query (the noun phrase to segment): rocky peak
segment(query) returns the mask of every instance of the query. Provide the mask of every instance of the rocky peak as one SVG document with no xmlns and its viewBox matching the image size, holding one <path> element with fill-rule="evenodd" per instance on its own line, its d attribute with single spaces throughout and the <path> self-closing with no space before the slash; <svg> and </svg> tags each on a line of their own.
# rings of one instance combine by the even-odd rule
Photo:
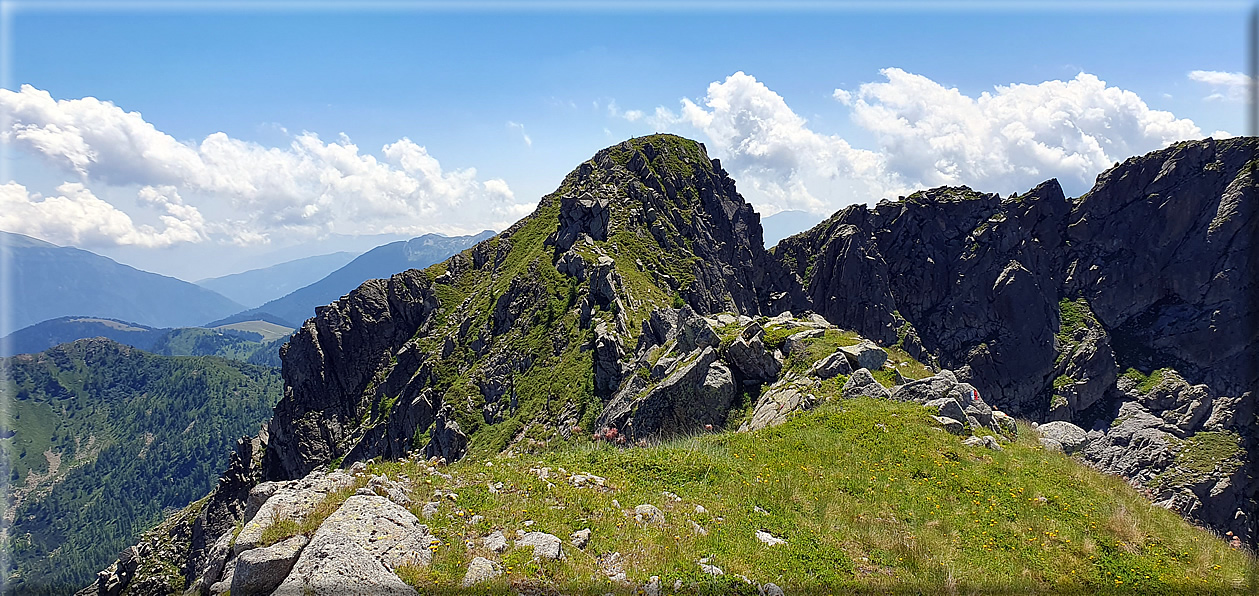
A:
<svg viewBox="0 0 1259 596">
<path fill-rule="evenodd" d="M 1255 183 L 1259 138 L 1190 141 L 1126 161 L 1102 174 L 1088 194 L 1071 201 L 1054 180 L 1003 200 L 962 187 L 931 189 L 873 207 L 849 207 L 813 229 L 779 243 L 773 254 L 804 281 L 813 307 L 832 322 L 884 342 L 897 341 L 918 359 L 956 370 L 960 380 L 971 383 L 995 405 L 1031 419 L 1071 421 L 1087 428 L 1108 428 L 1122 411 L 1153 410 L 1124 396 L 1118 371 L 1130 369 L 1143 376 L 1164 368 L 1176 371 L 1193 390 L 1177 392 L 1175 418 L 1164 434 L 1181 439 L 1208 428 L 1207 421 L 1253 412 L 1252 388 L 1259 382 L 1259 366 L 1253 356 L 1259 343 L 1259 313 L 1251 299 L 1257 275 L 1253 244 L 1257 230 Z M 1254 536 L 1246 505 L 1229 494 L 1254 494 L 1254 487 L 1233 492 L 1196 488 L 1176 499 L 1207 503 L 1193 516 L 1243 536 Z M 1142 465 L 1113 467 L 1103 462 L 1126 461 L 1127 436 L 1120 434 L 1101 465 L 1128 475 L 1136 467 L 1153 476 L 1172 460 L 1137 459 Z M 1209 432 L 1235 432 L 1253 449 L 1256 437 L 1246 424 L 1216 425 Z M 1225 396 L 1211 401 L 1195 395 Z"/>
</svg>

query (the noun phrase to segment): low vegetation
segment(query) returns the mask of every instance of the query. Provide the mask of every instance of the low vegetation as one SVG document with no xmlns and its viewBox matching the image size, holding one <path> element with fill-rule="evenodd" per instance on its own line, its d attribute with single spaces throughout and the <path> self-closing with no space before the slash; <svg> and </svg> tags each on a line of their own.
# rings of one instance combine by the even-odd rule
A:
<svg viewBox="0 0 1259 596">
<path fill-rule="evenodd" d="M 421 463 L 409 461 L 373 464 L 371 472 L 416 479 L 415 514 L 434 490 L 457 493 L 454 503 L 444 501 L 437 515 L 425 521 L 438 539 L 431 567 L 402 569 L 399 575 L 422 591 L 455 588 L 474 555 L 501 561 L 505 574 L 486 586 L 486 591 L 630 592 L 608 576 L 620 570 L 637 586 L 658 575 L 667 593 L 678 580 L 684 593 L 756 593 L 740 576 L 760 583 L 773 582 L 793 594 L 902 591 L 1216 593 L 1244 591 L 1254 561 L 1169 511 L 1153 506 L 1120 478 L 1102 475 L 1061 454 L 1042 450 L 1027 427 L 1001 452 L 963 446 L 960 439 L 937 429 L 922 406 L 881 400 L 831 401 L 780 426 L 752 433 L 716 433 L 632 450 L 587 443 L 544 453 L 469 458 L 447 469 L 452 478 L 426 474 Z M 565 539 L 583 527 L 592 529 L 590 544 L 581 550 L 565 542 L 565 560 L 538 562 L 526 548 L 511 548 L 502 555 L 485 550 L 480 538 L 498 529 L 512 539 L 517 530 L 544 531 Z M 633 508 L 650 503 L 665 512 L 662 525 L 635 522 Z M 603 476 L 604 485 L 573 486 L 573 473 Z M 697 562 L 702 558 L 725 571 L 723 576 L 705 575 Z M 756 531 L 767 531 L 787 544 L 770 546 L 758 541 Z"/>
</svg>

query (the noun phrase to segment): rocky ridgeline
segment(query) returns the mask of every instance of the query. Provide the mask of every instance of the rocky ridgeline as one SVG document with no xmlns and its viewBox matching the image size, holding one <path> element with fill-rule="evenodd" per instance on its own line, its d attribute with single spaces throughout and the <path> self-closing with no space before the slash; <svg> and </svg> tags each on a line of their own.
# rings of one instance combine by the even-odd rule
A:
<svg viewBox="0 0 1259 596">
<path fill-rule="evenodd" d="M 765 387 L 738 430 L 746 432 L 773 426 L 822 403 L 828 394 L 840 399 L 867 397 L 922 403 L 933 411 L 942 431 L 969 436 L 966 445 L 996 449 L 1016 433 L 1014 420 L 987 405 L 975 389 L 946 370 L 922 379 L 906 380 L 892 365 L 887 351 L 868 340 L 845 333 L 818 315 L 761 317 L 726 314 L 704 317 L 687 307 L 655 310 L 645 326 L 636 357 L 620 365 L 622 376 L 633 379 L 614 395 L 598 421 L 596 437 L 620 444 L 644 445 L 665 438 L 723 427 L 734 414 L 738 387 Z M 206 539 L 206 548 L 195 557 L 186 545 L 155 539 L 129 549 L 84 594 L 164 594 L 180 581 L 160 561 L 184 560 L 181 570 L 193 594 L 341 594 L 352 588 L 364 593 L 409 594 L 417 593 L 396 575 L 401 566 L 426 567 L 432 563 L 431 548 L 440 543 L 421 521 L 438 513 L 447 501 L 456 508 L 457 494 L 435 490 L 430 501 L 418 503 L 411 497 L 424 487 L 415 478 L 365 474 L 366 466 L 360 461 L 343 470 L 316 470 L 297 480 L 259 482 L 247 491 L 238 523 Z M 564 559 L 565 541 L 544 532 L 519 529 L 513 544 L 532 548 L 536 559 Z M 503 574 L 502 562 L 479 555 L 471 560 L 461 585 L 470 587 Z M 597 476 L 544 469 L 533 470 L 540 478 L 601 490 L 605 480 Z M 631 512 L 636 524 L 660 524 L 664 514 L 653 504 L 640 504 Z M 495 553 L 506 551 L 509 541 L 500 529 L 481 538 L 482 546 Z M 434 454 L 427 462 L 426 474 L 452 479 L 441 470 L 448 460 Z M 589 529 L 571 535 L 568 547 L 581 549 L 589 539 Z M 756 538 L 769 547 L 786 544 L 781 538 L 760 530 Z M 765 345 L 766 329 L 784 338 L 780 349 Z M 708 575 L 723 575 L 722 569 L 702 560 L 696 563 Z M 625 584 L 625 573 L 612 562 L 608 578 Z M 886 387 L 876 379 L 870 369 L 903 382 Z M 649 593 L 662 593 L 658 578 L 640 588 Z M 651 362 L 647 375 L 630 372 Z M 833 352 L 824 342 L 842 337 Z M 823 391 L 822 383 L 831 383 L 840 391 Z M 772 583 L 759 588 L 782 594 Z M 145 577 L 139 584 L 127 585 L 136 575 Z M 173 526 L 157 535 L 174 536 Z M 407 457 L 423 462 L 419 451 Z"/>
<path fill-rule="evenodd" d="M 1218 531 L 1254 544 L 1257 482 L 1247 474 L 1257 442 L 1253 389 L 1259 382 L 1259 303 L 1253 300 L 1257 272 L 1254 239 L 1259 231 L 1256 173 L 1259 138 L 1183 142 L 1161 151 L 1129 159 L 1099 176 L 1093 190 L 1076 200 L 1066 198 L 1055 180 L 1006 198 L 961 187 L 931 189 L 869 208 L 858 205 L 843 210 L 810 231 L 781 241 L 773 253 L 801 278 L 813 308 L 834 323 L 884 343 L 899 341 L 919 360 L 956 371 L 959 380 L 975 385 L 988 401 L 1017 416 L 1045 422 L 1062 420 L 1086 430 L 1095 440 L 1082 456 L 1102 470 L 1121 474 L 1157 500 Z M 1136 388 L 1157 371 L 1168 371 L 1166 384 Z"/>
<path fill-rule="evenodd" d="M 678 435 L 737 427 L 751 430 L 778 423 L 829 395 L 866 396 L 930 403 L 943 430 L 980 434 L 967 441 L 998 449 L 1010 420 L 992 407 L 1045 424 L 1046 446 L 1075 452 L 1100 469 L 1121 474 L 1160 503 L 1252 544 L 1257 483 L 1247 475 L 1256 442 L 1252 388 L 1259 379 L 1252 240 L 1257 230 L 1254 172 L 1259 139 L 1204 140 L 1133 158 L 1105 172 L 1087 195 L 1072 201 L 1053 180 L 1008 199 L 961 188 L 937 188 L 868 208 L 855 205 L 766 252 L 757 215 L 701 144 L 669 135 L 653 135 L 610 146 L 582 164 L 530 215 L 497 236 L 432 267 L 370 281 L 308 319 L 282 351 L 285 395 L 251 457 L 237 457 L 194 524 L 176 564 L 190 584 L 211 559 L 216 538 L 249 514 L 247 491 L 260 481 L 284 482 L 372 458 L 439 457 L 452 461 L 475 449 L 503 452 L 543 437 L 585 433 L 622 444 L 645 444 Z M 796 319 L 786 311 L 818 313 Z M 918 374 L 903 375 L 912 360 Z"/>
</svg>

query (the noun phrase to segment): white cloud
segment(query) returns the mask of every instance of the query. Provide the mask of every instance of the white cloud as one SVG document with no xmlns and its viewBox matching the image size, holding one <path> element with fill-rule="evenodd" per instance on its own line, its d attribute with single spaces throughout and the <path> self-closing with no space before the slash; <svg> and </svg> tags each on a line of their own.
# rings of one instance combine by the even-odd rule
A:
<svg viewBox="0 0 1259 596">
<path fill-rule="evenodd" d="M 1250 76 L 1240 72 L 1232 72 L 1194 70 L 1187 75 L 1190 80 L 1208 85 L 1212 88 L 1213 93 L 1205 97 L 1206 100 L 1224 100 L 1238 102 L 1246 102 L 1253 82 Z"/>
<path fill-rule="evenodd" d="M 738 71 L 723 81 L 710 84 L 701 105 L 684 98 L 679 115 L 659 107 L 650 121 L 662 130 L 680 123 L 696 128 L 703 133 L 712 152 L 723 159 L 723 166 L 735 173 L 741 189 L 766 213 L 789 209 L 800 209 L 822 213 L 832 211 L 836 204 L 867 200 L 902 188 L 897 177 L 886 172 L 883 157 L 873 152 L 854 148 L 838 136 L 821 134 L 810 129 L 804 119 L 791 110 L 783 98 L 750 75 Z"/>
<path fill-rule="evenodd" d="M 1198 127 L 1189 119 L 1177 119 L 1172 113 L 1150 109 L 1137 94 L 1107 84 L 1092 74 L 1082 73 L 1071 80 L 1001 86 L 972 98 L 925 77 L 894 68 L 881 70 L 888 82 L 862 84 L 852 107 L 853 121 L 874 134 L 890 170 L 925 185 L 960 184 L 1004 193 L 1025 189 L 1042 180 L 1056 176 L 1069 190 L 1084 191 L 1091 185 L 1096 175 L 1117 161 L 1164 147 L 1176 141 L 1203 136 Z"/>
<path fill-rule="evenodd" d="M 138 112 L 126 112 L 111 103 L 90 98 L 57 101 L 49 93 L 24 84 L 18 92 L 0 89 L 0 114 L 10 127 L 0 131 L 0 138 L 79 177 L 84 188 L 93 183 L 125 187 L 170 187 L 161 206 L 175 219 L 197 209 L 186 202 L 227 207 L 236 220 L 203 227 L 212 237 L 234 243 L 264 242 L 273 235 L 342 233 L 348 234 L 444 232 L 458 234 L 508 226 L 515 220 L 508 215 L 531 210 L 533 205 L 518 205 L 504 181 L 478 181 L 475 168 L 445 170 L 423 147 L 405 138 L 381 148 L 381 158 L 363 152 L 344 135 L 330 144 L 308 131 L 291 137 L 288 147 L 268 147 L 214 132 L 199 143 L 179 141 L 144 120 Z M 166 235 L 174 241 L 190 241 L 191 234 Z"/>
<path fill-rule="evenodd" d="M 143 187 L 139 194 L 139 202 L 162 209 L 166 214 L 159 217 L 165 228 L 159 230 L 149 225 L 136 225 L 130 216 L 97 197 L 82 184 L 67 182 L 56 187 L 57 196 L 44 197 L 31 193 L 22 185 L 11 182 L 0 186 L 0 228 L 61 244 L 89 246 L 137 245 L 147 247 L 162 247 L 185 242 L 200 242 L 206 238 L 206 223 L 197 209 L 184 204 L 172 187 Z"/>
<path fill-rule="evenodd" d="M 855 202 L 869 203 L 918 188 L 964 184 L 980 190 L 1004 193 L 1025 190 L 1049 178 L 1058 177 L 1069 194 L 1086 192 L 1097 175 L 1115 162 L 1167 146 L 1173 142 L 1203 135 L 1192 121 L 1149 108 L 1137 94 L 1112 86 L 1085 72 L 1071 80 L 1001 86 L 973 98 L 923 76 L 890 67 L 881 71 L 887 82 L 865 83 L 853 92 L 836 88 L 831 97 L 849 108 L 854 123 L 873 134 L 874 148 L 853 147 L 843 137 L 817 132 L 776 93 L 743 71 L 710 84 L 702 101 L 682 100 L 678 113 L 661 106 L 646 121 L 661 131 L 689 127 L 699 131 L 711 150 L 735 176 L 742 192 L 766 214 L 785 209 L 803 209 L 825 214 Z"/>
<path fill-rule="evenodd" d="M 523 124 L 517 123 L 513 121 L 508 121 L 507 124 L 508 128 L 518 129 L 527 147 L 532 147 L 532 141 L 529 135 L 525 132 L 525 128 Z"/>
</svg>

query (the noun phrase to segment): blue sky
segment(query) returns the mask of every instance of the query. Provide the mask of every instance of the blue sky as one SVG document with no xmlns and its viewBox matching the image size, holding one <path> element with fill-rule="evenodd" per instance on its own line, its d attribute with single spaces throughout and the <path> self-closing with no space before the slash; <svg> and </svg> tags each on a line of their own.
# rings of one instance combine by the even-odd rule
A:
<svg viewBox="0 0 1259 596">
<path fill-rule="evenodd" d="M 6 204 L 25 215 L 0 218 L 0 227 L 86 248 L 145 268 L 192 279 L 227 273 L 240 265 L 317 252 L 338 242 L 363 244 L 430 231 L 461 233 L 502 227 L 526 211 L 580 161 L 622 139 L 665 129 L 704 141 L 762 212 L 804 208 L 820 214 L 935 183 L 963 183 L 1005 195 L 1057 175 L 1071 194 L 1083 193 L 1101 166 L 1182 138 L 1244 133 L 1247 123 L 1238 83 L 1246 67 L 1247 4 L 1094 10 L 939 9 L 794 11 L 709 9 L 684 11 L 520 10 L 338 9 L 283 8 L 265 11 L 62 8 L 8 4 L 5 123 L 60 133 L 116 117 L 123 127 L 110 134 L 72 134 L 74 141 L 5 137 Z M 131 154 L 118 147 L 128 125 L 186 146 L 134 141 Z M 230 154 L 210 152 L 202 143 L 217 133 Z M 290 177 L 264 189 L 274 169 L 288 168 Z M 337 181 L 321 186 L 308 180 L 335 169 Z M 292 149 L 303 132 L 318 135 L 305 149 Z M 276 163 L 249 173 L 269 151 Z M 67 104 L 92 97 L 115 106 Z M 997 144 L 967 138 L 1001 134 Z M 352 175 L 365 159 L 371 172 Z M 996 87 L 1028 86 L 1003 95 Z M 58 103 L 38 102 L 39 91 Z"/>
</svg>

